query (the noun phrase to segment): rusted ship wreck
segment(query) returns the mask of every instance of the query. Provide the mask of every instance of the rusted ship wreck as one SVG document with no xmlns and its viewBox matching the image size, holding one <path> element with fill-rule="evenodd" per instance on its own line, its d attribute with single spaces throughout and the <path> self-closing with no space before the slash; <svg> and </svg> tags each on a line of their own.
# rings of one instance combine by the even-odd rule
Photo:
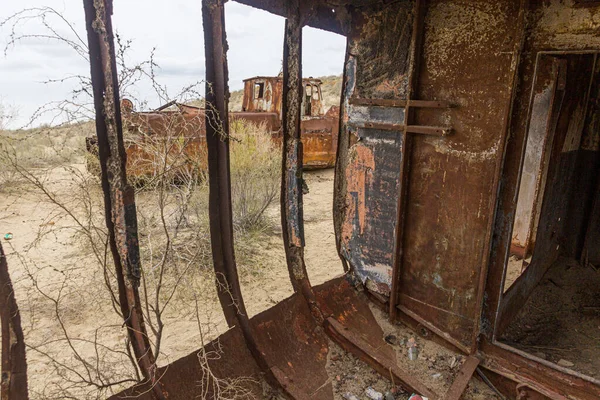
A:
<svg viewBox="0 0 600 400">
<path fill-rule="evenodd" d="M 130 178 L 141 179 L 152 176 L 160 172 L 161 159 L 169 157 L 173 169 L 180 170 L 180 174 L 189 174 L 194 169 L 206 170 L 207 166 L 205 108 L 172 101 L 152 111 L 135 111 L 132 102 L 124 98 L 121 102 L 121 112 L 123 119 L 124 140 L 127 154 L 127 173 Z M 339 124 L 339 109 L 335 105 L 325 112 L 320 79 L 306 78 L 302 80 L 303 97 L 302 102 L 302 115 L 300 126 L 303 149 L 303 168 L 309 169 L 332 168 L 335 163 Z M 228 113 L 230 122 L 243 121 L 263 127 L 277 145 L 281 145 L 282 139 L 281 109 L 282 77 L 255 77 L 244 80 L 242 111 Z M 97 157 L 98 149 L 96 136 L 86 137 L 86 150 Z M 99 172 L 95 158 L 89 158 L 88 169 L 95 173 Z"/>
<path fill-rule="evenodd" d="M 333 342 L 405 389 L 433 399 L 459 399 L 472 376 L 484 377 L 487 383 L 508 399 L 600 399 L 599 351 L 600 263 L 600 61 L 600 2 L 569 0 L 429 0 L 238 0 L 286 18 L 281 113 L 283 152 L 281 211 L 285 251 L 295 295 L 250 319 L 246 315 L 233 254 L 227 136 L 219 135 L 214 126 L 228 130 L 227 48 L 223 0 L 202 0 L 208 89 L 205 98 L 215 112 L 206 115 L 212 248 L 222 307 L 230 329 L 217 339 L 223 354 L 210 362 L 214 376 L 262 378 L 287 397 L 297 399 L 333 399 L 332 383 L 324 365 Z M 114 397 L 193 399 L 205 389 L 195 353 L 157 370 L 136 307 L 136 287 L 131 254 L 135 254 L 135 206 L 126 183 L 125 159 L 110 20 L 111 0 L 85 0 L 100 159 L 115 261 L 122 269 L 125 310 L 134 316 L 126 322 L 146 382 Z M 346 275 L 314 288 L 310 283 L 303 256 L 301 119 L 303 98 L 301 60 L 302 26 L 311 26 L 347 36 L 333 210 L 338 250 Z M 463 358 L 460 370 L 444 391 L 436 390 L 397 358 L 374 314 L 373 305 L 384 311 L 391 325 L 404 324 Z M 561 337 L 575 338 L 581 332 L 595 339 L 595 346 L 579 340 L 560 346 Z M 260 398 L 260 387 L 247 384 Z"/>
</svg>

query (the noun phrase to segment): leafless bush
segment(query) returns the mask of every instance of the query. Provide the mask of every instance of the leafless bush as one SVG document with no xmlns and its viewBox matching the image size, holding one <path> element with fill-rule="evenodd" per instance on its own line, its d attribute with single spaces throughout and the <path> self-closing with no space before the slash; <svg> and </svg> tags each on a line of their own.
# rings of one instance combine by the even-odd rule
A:
<svg viewBox="0 0 600 400">
<path fill-rule="evenodd" d="M 69 263 L 59 269 L 33 266 L 25 254 L 19 256 L 29 281 L 30 315 L 52 315 L 58 325 L 53 336 L 34 340 L 30 333 L 38 328 L 34 317 L 29 318 L 29 350 L 51 368 L 53 377 L 37 388 L 36 397 L 44 399 L 67 398 L 101 398 L 141 379 L 121 322 L 116 282 L 108 248 L 108 233 L 104 225 L 101 195 L 97 177 L 88 173 L 82 163 L 65 161 L 59 166 L 33 167 L 28 162 L 23 165 L 14 147 L 5 161 L 18 176 L 43 202 L 47 214 L 30 249 L 35 250 L 60 245 L 65 241 L 77 246 L 86 257 L 85 269 Z M 138 174 L 137 198 L 138 226 L 143 269 L 141 290 L 144 315 L 157 361 L 170 356 L 163 349 L 166 315 L 190 318 L 195 312 L 196 292 L 208 292 L 205 285 L 214 285 L 208 223 L 208 195 L 205 148 L 197 145 L 190 154 L 189 147 L 193 139 L 180 136 L 180 128 L 167 127 L 161 136 L 129 138 L 141 153 Z M 251 257 L 255 230 L 265 226 L 264 212 L 277 193 L 279 160 L 269 133 L 262 128 L 244 124 L 235 126 L 235 135 L 232 139 L 232 171 L 238 256 L 243 266 L 245 258 Z M 224 398 L 244 398 L 243 381 L 232 381 L 213 377 L 209 385 L 217 385 Z M 92 315 L 96 316 L 94 328 L 82 333 L 73 328 Z M 201 353 L 198 360 L 205 368 L 212 354 Z M 85 302 L 92 295 L 95 302 Z M 215 335 L 214 331 L 200 335 Z"/>
<path fill-rule="evenodd" d="M 36 397 L 44 399 L 67 398 L 102 398 L 140 379 L 121 321 L 115 278 L 108 247 L 108 233 L 104 225 L 101 194 L 97 179 L 78 164 L 51 168 L 30 170 L 19 165 L 18 158 L 9 158 L 12 167 L 42 201 L 48 213 L 29 249 L 34 250 L 60 245 L 65 241 L 77 246 L 86 260 L 84 269 L 70 263 L 56 268 L 32 265 L 25 254 L 18 256 L 29 280 L 29 307 L 28 352 L 33 353 L 51 368 L 53 377 L 37 388 Z M 151 176 L 137 188 L 138 224 L 143 270 L 141 292 L 146 324 L 157 360 L 171 357 L 162 348 L 164 332 L 169 328 L 165 321 L 166 314 L 187 319 L 194 315 L 197 292 L 215 294 L 205 285 L 214 285 L 207 210 L 207 182 L 200 167 L 184 168 L 179 164 L 184 147 L 179 137 L 166 134 L 143 149 L 154 162 Z M 57 324 L 53 336 L 34 339 L 30 333 L 40 328 L 32 315 L 52 315 Z M 222 387 L 223 396 L 241 395 L 244 391 L 240 382 L 218 379 L 210 384 Z M 76 327 L 93 314 L 95 327 L 83 333 Z M 244 243 L 246 231 L 237 236 L 244 250 L 249 243 Z M 205 363 L 210 355 L 202 353 L 198 362 Z M 262 168 L 256 161 L 252 168 Z M 247 141 L 240 135 L 240 143 Z M 71 186 L 62 185 L 67 180 Z"/>
<path fill-rule="evenodd" d="M 60 125 L 11 132 L 0 137 L 0 162 L 9 175 L 0 174 L 0 186 L 6 191 L 8 181 L 28 189 L 25 195 L 35 197 L 46 214 L 34 240 L 21 251 L 13 250 L 11 256 L 19 259 L 24 275 L 18 285 L 26 285 L 26 339 L 30 363 L 37 363 L 31 380 L 34 397 L 42 399 L 103 398 L 141 380 L 120 310 L 115 272 L 112 264 L 101 193 L 96 171 L 88 171 L 96 158 L 85 150 L 85 137 L 93 133 L 91 84 L 88 76 L 72 76 L 46 82 L 50 84 L 74 79 L 79 83 L 69 99 L 45 105 L 32 116 L 30 125 L 49 113 Z M 208 327 L 207 319 L 199 317 L 198 304 L 216 302 L 208 223 L 208 195 L 205 146 L 198 136 L 184 134 L 186 127 L 168 121 L 160 135 L 149 135 L 144 132 L 125 132 L 130 154 L 136 147 L 139 157 L 131 156 L 127 169 L 137 189 L 136 196 L 139 240 L 142 259 L 141 296 L 144 318 L 155 358 L 162 363 L 171 359 L 169 352 L 164 350 L 165 334 L 169 329 L 167 318 L 197 319 L 201 341 L 218 333 Z M 278 193 L 279 154 L 265 129 L 241 122 L 232 123 L 231 163 L 237 252 L 238 261 L 243 266 L 245 258 L 251 257 L 254 232 L 265 227 L 264 213 Z M 87 61 L 87 46 L 70 24 L 53 8 L 42 7 L 23 10 L 0 22 L 0 27 L 11 28 L 10 47 L 26 37 L 62 41 Z M 120 92 L 123 97 L 142 80 L 148 81 L 161 101 L 198 99 L 199 82 L 190 85 L 172 98 L 156 80 L 154 56 L 132 67 L 126 62 L 131 43 L 117 36 L 117 58 Z M 203 383 L 225 398 L 245 398 L 244 382 L 215 378 L 208 367 L 208 361 L 214 354 L 200 352 L 199 361 L 211 381 Z M 56 265 L 36 264 L 30 254 L 58 247 L 69 247 L 68 256 L 56 261 Z M 43 35 L 30 35 L 18 31 L 22 23 L 37 18 L 47 30 Z M 64 31 L 73 33 L 68 38 L 57 34 Z M 206 294 L 200 301 L 197 293 Z"/>
<path fill-rule="evenodd" d="M 8 125 L 11 121 L 15 119 L 16 115 L 16 110 L 12 107 L 8 106 L 0 97 L 0 135 L 4 130 L 8 129 Z"/>
</svg>

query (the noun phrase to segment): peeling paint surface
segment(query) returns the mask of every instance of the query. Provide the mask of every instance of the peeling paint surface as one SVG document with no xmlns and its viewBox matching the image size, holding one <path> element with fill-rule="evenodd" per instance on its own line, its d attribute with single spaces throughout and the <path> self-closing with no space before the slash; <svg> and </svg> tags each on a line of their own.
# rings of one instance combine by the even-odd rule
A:
<svg viewBox="0 0 600 400">
<path fill-rule="evenodd" d="M 416 109 L 413 124 L 423 126 L 452 126 L 454 134 L 446 137 L 414 135 L 411 153 L 406 153 L 399 132 L 353 127 L 365 122 L 404 125 L 404 108 L 346 105 L 346 135 L 356 135 L 359 140 L 347 149 L 345 211 L 341 231 L 341 252 L 366 287 L 386 296 L 391 288 L 392 265 L 398 209 L 401 157 L 409 157 L 407 209 L 403 235 L 404 261 L 400 274 L 400 304 L 448 333 L 459 342 L 469 345 L 478 316 L 477 302 L 479 282 L 488 242 L 486 234 L 491 223 L 494 194 L 490 189 L 502 156 L 500 152 L 507 107 L 510 102 L 515 26 L 510 22 L 517 18 L 518 4 L 499 3 L 491 0 L 474 2 L 440 0 L 427 2 L 422 60 L 416 99 L 448 101 L 456 107 L 449 109 Z M 371 99 L 405 99 L 408 83 L 407 69 L 410 62 L 410 33 L 412 29 L 412 2 L 400 2 L 357 19 L 356 34 L 350 35 L 349 52 L 356 60 L 356 86 L 345 96 Z"/>
<path fill-rule="evenodd" d="M 357 127 L 365 123 L 383 123 L 400 125 L 404 123 L 405 113 L 403 108 L 349 105 L 348 97 L 357 97 L 374 99 L 405 98 L 407 92 L 409 51 L 412 28 L 412 1 L 406 1 L 388 5 L 376 10 L 367 18 L 361 14 L 355 16 L 357 22 L 354 26 L 349 41 L 350 55 L 346 69 L 350 69 L 355 75 L 351 77 L 352 85 L 347 86 L 344 100 L 345 108 L 343 116 L 343 134 L 349 136 L 347 142 L 350 147 L 339 149 L 347 153 L 338 156 L 338 160 L 347 159 L 344 172 L 345 182 L 343 213 L 340 232 L 340 252 L 350 265 L 357 277 L 370 289 L 380 294 L 389 295 L 391 287 L 393 252 L 397 219 L 397 198 L 399 191 L 399 178 L 403 147 L 401 132 Z"/>
<path fill-rule="evenodd" d="M 358 133 L 358 142 L 349 150 L 349 163 L 346 170 L 346 183 L 347 187 L 345 220 L 342 226 L 342 253 L 354 268 L 355 272 L 364 284 L 371 280 L 370 284 L 377 292 L 388 295 L 391 288 L 392 258 L 397 209 L 395 197 L 398 191 L 399 156 L 402 151 L 402 143 L 400 134 L 396 132 L 360 129 Z"/>
</svg>

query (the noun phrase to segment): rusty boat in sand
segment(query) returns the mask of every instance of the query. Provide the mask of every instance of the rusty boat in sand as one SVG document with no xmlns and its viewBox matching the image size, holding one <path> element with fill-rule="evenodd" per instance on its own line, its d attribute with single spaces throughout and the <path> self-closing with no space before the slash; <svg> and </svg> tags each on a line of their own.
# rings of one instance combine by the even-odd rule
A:
<svg viewBox="0 0 600 400">
<path fill-rule="evenodd" d="M 196 170 L 205 171 L 207 167 L 206 136 L 205 120 L 207 111 L 204 107 L 185 104 L 172 101 L 152 111 L 135 111 L 133 104 L 130 100 L 124 98 L 121 102 L 122 120 L 127 156 L 127 173 L 133 179 L 145 178 L 155 175 L 166 158 L 170 158 L 168 164 L 183 174 Z M 302 85 L 303 91 L 302 118 L 300 123 L 301 137 L 303 148 L 303 168 L 308 169 L 330 168 L 334 166 L 339 126 L 339 107 L 333 105 L 325 114 L 320 79 L 305 78 Z M 244 89 L 242 111 L 229 112 L 229 121 L 232 125 L 239 122 L 248 123 L 261 127 L 280 147 L 282 140 L 282 77 L 258 76 L 244 80 Z M 96 157 L 89 157 L 88 170 L 100 173 L 97 164 L 97 145 L 95 136 L 86 137 L 86 150 Z"/>
</svg>

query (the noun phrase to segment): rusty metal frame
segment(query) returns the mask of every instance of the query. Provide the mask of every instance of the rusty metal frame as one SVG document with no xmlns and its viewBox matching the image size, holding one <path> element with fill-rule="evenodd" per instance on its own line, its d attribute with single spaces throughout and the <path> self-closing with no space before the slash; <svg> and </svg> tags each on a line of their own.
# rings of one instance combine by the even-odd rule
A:
<svg viewBox="0 0 600 400">
<path fill-rule="evenodd" d="M 520 177 L 526 141 L 519 144 L 512 141 L 507 142 L 505 152 L 507 156 L 514 152 L 519 154 L 518 160 L 510 160 L 511 164 L 506 160 L 502 170 L 498 172 L 499 178 L 505 181 L 499 188 L 500 192 L 499 201 L 497 205 L 497 212 L 493 229 L 495 239 L 492 244 L 491 255 L 489 262 L 489 274 L 486 287 L 487 303 L 483 313 L 482 318 L 490 328 L 483 332 L 488 342 L 496 343 L 496 327 L 500 313 L 501 304 L 503 296 L 502 290 L 504 283 L 506 263 L 510 246 L 512 225 L 514 214 L 509 219 L 504 216 L 511 211 L 508 201 L 509 197 L 514 199 L 519 190 Z M 532 68 L 535 72 L 542 56 L 596 54 L 600 54 L 600 49 L 592 50 L 556 51 L 550 50 L 537 52 Z M 530 114 L 534 95 L 530 91 L 527 99 L 528 105 L 523 112 L 528 115 Z M 526 123 L 525 130 L 529 128 L 529 122 Z M 518 151 L 513 147 L 520 146 Z M 535 74 L 531 82 L 535 82 Z M 530 85 L 525 89 L 531 89 Z"/>
<path fill-rule="evenodd" d="M 411 109 L 411 99 L 417 91 L 419 69 L 421 54 L 421 44 L 423 37 L 425 10 L 426 6 L 422 0 L 415 0 L 411 44 L 411 63 L 409 67 L 408 87 L 404 121 L 404 128 L 402 132 L 403 153 L 399 176 L 400 181 L 398 197 L 394 247 L 392 258 L 392 285 L 390 293 L 389 308 L 389 317 L 392 322 L 396 322 L 399 298 L 400 278 L 400 271 L 403 265 L 404 245 L 404 232 L 406 203 L 408 198 L 408 181 L 412 144 L 412 138 L 408 130 L 409 124 L 413 117 L 413 113 Z"/>
<path fill-rule="evenodd" d="M 303 155 L 300 137 L 300 130 L 302 95 L 302 24 L 299 0 L 289 2 L 288 17 L 285 23 L 285 29 L 283 55 L 283 85 L 282 108 L 283 147 L 282 162 L 282 178 L 280 202 L 282 231 L 287 264 L 292 286 L 296 292 L 300 292 L 307 302 L 315 319 L 321 324 L 324 318 L 318 305 L 307 274 L 304 256 L 304 235 L 302 179 L 302 163 Z"/>
<path fill-rule="evenodd" d="M 500 343 L 492 343 L 483 338 L 480 346 L 481 352 L 484 357 L 481 366 L 514 382 L 523 384 L 551 399 L 564 400 L 569 395 L 575 395 L 584 400 L 594 400 L 600 398 L 600 386 L 589 381 L 587 377 L 583 378 L 563 368 L 554 366 L 540 359 L 534 360 L 527 354 L 511 347 Z"/>
<path fill-rule="evenodd" d="M 228 71 L 226 54 L 227 50 L 224 11 L 224 2 L 220 0 L 202 0 L 203 25 L 205 41 L 206 73 L 206 130 L 208 157 L 209 193 L 209 212 L 212 252 L 218 296 L 229 327 L 236 325 L 240 327 L 247 347 L 258 366 L 265 374 L 267 381 L 275 386 L 281 386 L 259 347 L 254 336 L 245 307 L 238 276 L 235 259 L 232 212 L 229 143 L 228 100 Z"/>
<path fill-rule="evenodd" d="M 375 129 L 389 131 L 402 132 L 402 136 L 410 137 L 409 133 L 425 135 L 440 136 L 447 136 L 452 133 L 452 129 L 448 127 L 430 126 L 398 124 L 383 123 L 365 122 L 363 123 L 352 123 L 351 125 L 356 128 Z"/>
<path fill-rule="evenodd" d="M 519 83 L 518 76 L 523 70 L 521 59 L 525 46 L 528 0 L 521 0 L 509 81 L 510 98 L 505 106 L 505 123 L 501 132 L 503 158 L 497 162 L 492 188 L 497 194 L 489 200 L 497 203 L 486 234 L 484 247 L 490 252 L 482 257 L 483 264 L 477 282 L 477 309 L 483 320 L 475 319 L 470 346 L 458 342 L 399 303 L 400 275 L 403 263 L 404 227 L 411 154 L 411 133 L 445 135 L 449 133 L 448 128 L 409 125 L 415 107 L 441 108 L 449 105 L 443 102 L 410 99 L 417 93 L 420 54 L 426 4 L 425 0 L 415 0 L 407 100 L 342 99 L 350 104 L 405 108 L 404 124 L 366 124 L 363 128 L 387 129 L 401 132 L 403 148 L 394 243 L 392 291 L 387 309 L 393 322 L 407 318 L 415 320 L 470 356 L 444 398 L 458 399 L 480 363 L 484 367 L 516 382 L 518 394 L 532 389 L 550 398 L 561 398 L 571 389 L 583 399 L 600 398 L 600 388 L 587 378 L 534 359 L 494 340 L 497 312 L 501 294 L 495 293 L 498 283 L 505 278 L 497 263 L 506 258 L 504 229 L 506 207 L 510 211 L 512 189 L 503 188 L 515 178 L 513 159 L 505 166 L 507 152 L 516 148 L 509 137 Z M 133 192 L 127 184 L 110 15 L 112 11 L 112 0 L 84 0 L 97 117 L 96 121 L 102 171 L 102 184 L 105 195 L 106 221 L 110 234 L 110 243 L 119 282 L 119 299 L 140 369 L 148 380 L 155 382 L 155 364 L 144 328 L 137 289 L 140 268 Z M 283 145 L 281 203 L 281 218 L 288 271 L 294 289 L 307 304 L 313 317 L 338 344 L 369 363 L 383 374 L 389 372 L 396 376 L 408 387 L 434 397 L 420 382 L 396 368 L 386 354 L 322 311 L 323 298 L 317 298 L 308 278 L 304 257 L 302 190 L 302 144 L 300 140 L 302 26 L 317 21 L 335 32 L 343 24 L 327 12 L 314 12 L 317 2 L 237 0 L 250 6 L 260 3 L 270 11 L 286 17 L 283 68 Z M 263 336 L 254 332 L 246 313 L 237 271 L 233 242 L 229 153 L 227 48 L 224 18 L 224 0 L 202 0 L 207 70 L 206 100 L 207 108 L 206 118 L 209 164 L 211 244 L 219 299 L 229 326 L 239 326 L 252 357 L 271 383 L 281 386 L 293 397 L 301 390 L 276 366 L 270 367 L 259 345 Z M 347 51 L 344 75 L 344 93 L 354 84 L 356 65 L 349 61 Z M 344 185 L 341 167 L 336 169 L 336 191 Z M 339 132 L 346 132 L 347 114 L 343 106 Z M 340 138 L 338 149 L 349 145 L 349 138 Z M 164 398 L 159 385 L 153 385 L 156 397 Z M 492 322 L 492 328 L 479 337 L 487 322 Z M 485 305 L 483 296 L 491 291 L 492 296 Z M 480 349 L 486 358 L 482 361 L 475 355 Z M 334 217 L 339 212 L 336 198 Z"/>
<path fill-rule="evenodd" d="M 477 319 L 476 326 L 473 335 L 472 352 L 476 350 L 483 320 L 489 308 L 496 308 L 495 312 L 498 313 L 495 303 L 495 294 L 492 294 L 492 299 L 488 299 L 488 304 L 484 304 L 484 297 L 488 290 L 487 286 L 490 282 L 490 278 L 495 272 L 490 264 L 494 261 L 494 256 L 498 254 L 495 248 L 494 238 L 498 238 L 496 230 L 498 217 L 504 217 L 498 214 L 498 209 L 503 199 L 501 197 L 501 186 L 505 183 L 502 179 L 502 172 L 505 167 L 505 160 L 510 147 L 509 143 L 511 126 L 513 118 L 516 97 L 518 92 L 519 76 L 523 71 L 523 66 L 521 60 L 525 46 L 529 0 L 520 0 L 517 35 L 514 42 L 512 67 L 511 86 L 511 94 L 509 103 L 505 107 L 505 121 L 502 132 L 503 136 L 502 147 L 501 151 L 503 152 L 502 162 L 497 165 L 493 185 L 493 189 L 496 194 L 495 199 L 494 216 L 490 219 L 490 223 L 486 240 L 489 250 L 484 259 L 484 267 L 479 279 L 478 294 L 477 299 L 478 307 L 481 311 L 481 317 Z M 499 290 L 501 293 L 504 282 L 504 267 Z M 493 330 L 495 333 L 495 322 L 496 318 L 494 316 L 493 323 Z M 506 261 L 508 258 L 508 247 L 506 250 Z"/>
<path fill-rule="evenodd" d="M 527 268 L 514 283 L 520 284 L 522 280 L 525 280 L 527 285 L 525 290 L 517 292 L 510 289 L 504 292 L 504 286 L 506 282 L 507 265 L 506 264 L 503 274 L 504 278 L 501 284 L 502 289 L 501 300 L 499 304 L 495 327 L 495 335 L 501 334 L 510 322 L 511 318 L 515 315 L 525 302 L 527 298 L 531 288 L 537 286 L 541 277 L 537 278 L 528 274 L 532 269 Z M 545 144 L 542 150 L 542 158 L 549 157 L 555 130 L 554 121 L 561 109 L 564 96 L 564 84 L 558 84 L 565 79 L 567 67 L 566 60 L 555 60 L 552 61 L 553 67 L 552 79 L 553 83 L 552 98 L 549 107 L 548 119 L 551 121 L 546 129 L 545 136 L 551 139 L 549 143 Z M 525 141 L 522 156 L 520 175 L 523 173 L 523 167 L 527 144 Z M 533 92 L 537 79 L 533 84 L 529 108 L 532 109 L 533 103 Z M 536 73 L 540 64 L 541 54 L 536 59 Z M 535 209 L 538 200 L 536 195 L 533 207 Z M 518 183 L 519 188 L 517 193 L 519 193 L 521 182 L 519 178 Z M 511 247 L 512 245 L 512 231 L 511 233 Z M 527 130 L 529 130 L 529 121 Z M 533 226 L 533 217 L 531 224 Z"/>
<path fill-rule="evenodd" d="M 19 309 L 16 300 L 9 272 L 5 253 L 0 243 L 0 318 L 2 339 L 1 346 L 1 356 L 0 371 L 2 375 L 0 379 L 0 398 L 3 400 L 28 400 L 27 368 L 26 355 L 24 338 Z"/>
<path fill-rule="evenodd" d="M 505 132 L 502 151 L 504 155 L 502 164 L 498 166 L 494 188 L 498 193 L 495 214 L 488 232 L 491 237 L 490 252 L 485 265 L 486 269 L 481 283 L 485 289 L 481 294 L 485 299 L 478 299 L 483 305 L 480 323 L 481 334 L 478 338 L 478 347 L 484 357 L 481 366 L 509 380 L 517 383 L 517 391 L 523 391 L 523 385 L 549 399 L 564 399 L 571 394 L 587 400 L 600 398 L 600 385 L 597 379 L 592 378 L 531 355 L 513 347 L 499 342 L 496 337 L 502 303 L 504 282 L 514 220 L 514 208 L 519 190 L 520 179 L 526 144 L 526 138 L 533 99 L 532 89 L 540 57 L 544 55 L 593 54 L 599 53 L 600 49 L 564 50 L 530 49 L 526 42 L 527 16 L 530 0 L 521 0 L 518 39 L 515 44 L 514 69 L 511 103 L 506 113 Z M 528 69 L 534 71 L 534 75 L 529 84 L 518 79 L 519 76 L 527 74 Z M 525 62 L 521 59 L 535 50 L 534 61 Z M 517 125 L 524 116 L 526 120 L 523 130 Z M 512 131 L 525 131 L 524 137 L 518 136 Z M 525 106 L 516 104 L 518 95 Z"/>
<path fill-rule="evenodd" d="M 479 365 L 481 361 L 478 357 L 474 356 L 469 356 L 465 361 L 459 371 L 457 376 L 452 384 L 445 394 L 444 399 L 447 400 L 459 400 L 466 389 L 469 382 L 472 376 L 476 369 Z"/>
<path fill-rule="evenodd" d="M 448 108 L 452 107 L 452 104 L 446 101 L 428 100 L 387 99 L 376 99 L 352 97 L 349 101 L 349 104 L 353 105 L 362 106 L 391 107 L 398 107 L 403 108 L 407 107 L 418 108 Z M 422 35 L 422 28 L 418 28 L 421 32 Z"/>
<path fill-rule="evenodd" d="M 104 193 L 105 217 L 109 235 L 109 242 L 116 272 L 119 296 L 119 304 L 138 366 L 144 378 L 152 383 L 153 392 L 158 399 L 164 398 L 156 372 L 155 356 L 152 351 L 144 322 L 138 287 L 140 283 L 141 269 L 137 231 L 136 209 L 133 188 L 127 183 L 126 170 L 126 155 L 124 147 L 112 22 L 112 0 L 84 0 L 84 6 L 89 50 L 95 112 L 95 119 L 101 169 L 102 188 Z"/>
<path fill-rule="evenodd" d="M 342 263 L 344 272 L 347 273 L 350 269 L 348 263 L 342 253 L 342 228 L 345 206 L 343 197 L 341 194 L 346 192 L 346 186 L 345 171 L 343 166 L 347 165 L 348 159 L 348 152 L 347 150 L 350 146 L 350 135 L 345 133 L 349 124 L 349 118 L 348 111 L 350 106 L 349 99 L 352 93 L 356 78 L 356 64 L 351 57 L 348 41 L 347 41 L 345 54 L 340 105 L 339 131 L 334 176 L 334 195 L 332 211 L 334 229 L 336 240 L 336 248 L 338 256 Z"/>
<path fill-rule="evenodd" d="M 212 252 L 218 295 L 228 326 L 232 327 L 238 323 L 238 312 L 246 316 L 243 300 L 239 298 L 241 293 L 237 273 L 234 254 L 229 164 L 229 120 L 225 116 L 228 110 L 227 64 L 224 43 L 225 39 L 223 4 L 217 0 L 204 0 L 202 4 L 202 10 L 205 41 L 206 73 L 206 134 L 208 154 L 209 198 L 209 210 Z"/>
</svg>

